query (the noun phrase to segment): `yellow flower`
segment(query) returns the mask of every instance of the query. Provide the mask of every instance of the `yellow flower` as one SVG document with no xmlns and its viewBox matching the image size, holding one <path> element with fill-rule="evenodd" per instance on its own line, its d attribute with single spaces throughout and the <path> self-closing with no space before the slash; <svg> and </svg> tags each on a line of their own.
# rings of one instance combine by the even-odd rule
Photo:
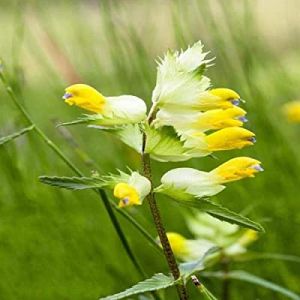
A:
<svg viewBox="0 0 300 300">
<path fill-rule="evenodd" d="M 171 246 L 173 252 L 176 257 L 183 261 L 193 261 L 198 259 L 204 255 L 209 249 L 215 246 L 215 244 L 209 241 L 203 240 L 195 240 L 187 239 L 183 236 L 177 233 L 173 232 L 166 232 L 167 236 Z"/>
<path fill-rule="evenodd" d="M 256 231 L 249 229 L 244 229 L 236 225 L 223 222 L 204 213 L 198 213 L 195 215 L 187 218 L 187 225 L 191 232 L 196 238 L 195 242 L 196 241 L 205 241 L 209 242 L 222 249 L 222 253 L 229 257 L 233 257 L 237 256 L 246 252 L 249 245 L 258 239 L 259 235 Z"/>
<path fill-rule="evenodd" d="M 208 240 L 215 244 L 219 247 L 223 248 L 231 244 L 233 240 L 236 241 L 236 235 L 241 228 L 237 225 L 225 222 L 215 218 L 206 213 L 199 212 L 194 215 L 190 215 L 186 220 L 187 226 L 192 234 L 198 239 L 203 239 Z"/>
<path fill-rule="evenodd" d="M 238 107 L 234 107 L 226 109 L 218 109 L 210 110 L 206 112 L 201 114 L 198 119 L 193 126 L 201 130 L 213 130 L 222 129 L 228 127 L 239 127 L 244 125 L 242 124 L 248 120 L 245 117 L 246 111 Z"/>
<path fill-rule="evenodd" d="M 184 201 L 193 199 L 213 196 L 221 192 L 226 187 L 222 184 L 229 182 L 239 180 L 248 177 L 253 177 L 255 173 L 263 171 L 259 161 L 248 157 L 239 157 L 230 160 L 209 172 L 206 172 L 191 168 L 179 168 L 173 169 L 164 174 L 161 179 L 161 185 L 154 190 L 156 192 L 165 194 L 172 198 Z"/>
<path fill-rule="evenodd" d="M 93 115 L 86 116 L 80 119 L 81 122 L 85 121 L 88 123 L 104 126 L 109 126 L 129 124 L 137 123 L 146 119 L 146 110 L 147 110 L 145 102 L 141 99 L 137 97 L 129 95 L 124 95 L 113 97 L 104 97 L 102 94 L 92 87 L 84 84 L 76 84 L 67 88 L 63 98 L 67 104 L 74 105 L 94 113 Z"/>
<path fill-rule="evenodd" d="M 300 100 L 296 101 L 294 101 L 287 103 L 283 106 L 283 111 L 285 115 L 288 120 L 288 121 L 293 122 L 300 122 Z"/>
<path fill-rule="evenodd" d="M 237 243 L 243 247 L 246 247 L 255 241 L 259 238 L 258 232 L 257 232 L 253 230 L 249 229 L 245 231 L 245 232 L 240 238 L 237 242 Z"/>
<path fill-rule="evenodd" d="M 67 104 L 71 105 L 75 105 L 87 110 L 90 111 L 97 113 L 102 113 L 104 109 L 106 102 L 107 102 L 104 96 L 99 92 L 95 89 L 90 86 L 83 84 L 74 84 L 66 89 L 63 98 Z"/>
<path fill-rule="evenodd" d="M 167 236 L 173 252 L 176 255 L 174 256 L 182 257 L 188 254 L 188 250 L 186 242 L 186 238 L 179 234 L 174 232 L 169 232 L 168 231 Z"/>
<path fill-rule="evenodd" d="M 240 230 L 242 233 L 237 240 L 225 249 L 225 254 L 232 257 L 245 253 L 247 251 L 247 247 L 254 242 L 259 238 L 259 234 L 255 231 L 250 229 L 245 230 L 247 231 L 242 232 L 242 230 Z"/>
<path fill-rule="evenodd" d="M 218 88 L 207 91 L 201 95 L 200 96 L 198 102 L 198 109 L 205 111 L 213 109 L 225 109 L 233 107 L 239 105 L 240 101 L 240 95 L 234 91 L 230 89 L 226 88 Z"/>
<path fill-rule="evenodd" d="M 124 207 L 136 205 L 141 205 L 145 197 L 150 193 L 151 189 L 151 184 L 149 180 L 145 177 L 141 175 L 137 172 L 131 172 L 130 175 L 120 171 L 120 175 L 114 175 L 108 176 L 106 180 L 104 179 L 105 184 L 113 189 L 114 196 L 119 199 L 120 199 L 119 203 L 119 207 L 123 208 Z"/>
<path fill-rule="evenodd" d="M 264 170 L 261 166 L 261 162 L 255 159 L 248 157 L 238 157 L 230 160 L 224 163 L 210 172 L 212 174 L 218 178 L 217 181 L 221 184 L 228 182 L 239 180 L 248 177 L 254 177 L 254 174 Z"/>
<path fill-rule="evenodd" d="M 236 127 L 243 126 L 243 122 L 247 122 L 246 116 L 246 111 L 241 108 L 236 106 L 226 109 L 215 109 L 204 112 L 189 110 L 185 111 L 179 110 L 171 112 L 166 109 L 162 109 L 157 113 L 156 118 L 154 122 L 155 127 L 168 126 L 173 126 L 179 134 L 186 131 L 196 130 L 204 132 L 210 130 L 215 130 L 224 128 L 229 127 Z"/>
<path fill-rule="evenodd" d="M 216 151 L 239 149 L 244 148 L 242 147 L 253 145 L 256 141 L 254 133 L 246 129 L 238 127 L 228 127 L 215 132 L 211 134 L 206 136 L 205 139 L 208 148 L 211 152 Z"/>
<path fill-rule="evenodd" d="M 119 199 L 120 199 L 119 206 L 119 207 L 123 208 L 121 207 L 136 205 L 141 205 L 142 203 L 139 195 L 137 190 L 132 186 L 129 185 L 129 184 L 121 182 L 122 183 L 118 183 L 114 188 L 114 196 Z"/>
</svg>

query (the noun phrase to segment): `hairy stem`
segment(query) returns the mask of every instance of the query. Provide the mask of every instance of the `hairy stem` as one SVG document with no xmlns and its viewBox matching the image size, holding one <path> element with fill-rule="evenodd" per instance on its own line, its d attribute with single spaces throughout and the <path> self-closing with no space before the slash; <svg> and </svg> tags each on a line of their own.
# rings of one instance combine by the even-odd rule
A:
<svg viewBox="0 0 300 300">
<path fill-rule="evenodd" d="M 81 177 L 85 175 L 68 159 L 54 142 L 48 138 L 46 134 L 36 125 L 29 114 L 25 108 L 18 100 L 5 75 L 4 75 L 2 62 L 0 59 L 0 78 L 7 92 L 14 103 L 22 113 L 24 117 L 30 125 L 34 125 L 33 129 L 40 137 L 65 163 L 69 168 L 73 170 L 75 174 Z M 109 215 L 115 229 L 128 256 L 132 262 L 138 272 L 141 276 L 146 277 L 145 273 L 140 266 L 135 256 L 132 251 L 119 223 L 115 215 L 110 202 L 104 190 L 99 189 L 97 192 L 104 203 L 106 209 Z M 131 219 L 127 218 L 129 220 Z"/>
<path fill-rule="evenodd" d="M 180 272 L 173 252 L 168 239 L 166 233 L 156 201 L 153 191 L 151 191 L 147 198 L 156 228 L 163 250 L 170 270 L 175 280 L 180 279 Z M 149 154 L 145 153 L 146 137 L 144 133 L 143 138 L 143 147 L 142 160 L 143 170 L 144 176 L 148 178 L 152 186 L 152 174 L 151 169 L 150 158 Z M 179 283 L 176 287 L 177 287 L 177 291 L 179 296 L 179 299 L 184 300 L 188 299 L 187 292 L 184 284 Z"/>
</svg>

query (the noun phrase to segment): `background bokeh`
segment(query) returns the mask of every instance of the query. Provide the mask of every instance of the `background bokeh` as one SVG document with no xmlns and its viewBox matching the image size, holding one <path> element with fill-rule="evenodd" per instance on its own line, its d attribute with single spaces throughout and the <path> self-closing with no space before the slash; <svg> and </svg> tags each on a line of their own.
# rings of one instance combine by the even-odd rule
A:
<svg viewBox="0 0 300 300">
<path fill-rule="evenodd" d="M 231 184 L 216 199 L 235 211 L 241 211 L 263 224 L 267 231 L 252 248 L 261 251 L 299 255 L 300 192 L 300 126 L 287 123 L 281 112 L 281 105 L 300 96 L 300 27 L 299 18 L 300 4 L 298 0 L 216 1 L 210 0 L 170 1 L 166 0 L 72 1 L 0 1 L 0 54 L 4 60 L 14 89 L 35 120 L 60 147 L 69 158 L 88 175 L 93 170 L 105 173 L 120 169 L 141 167 L 139 157 L 133 151 L 108 135 L 81 126 L 71 127 L 63 131 L 54 127 L 58 122 L 73 120 L 82 112 L 78 109 L 68 107 L 61 99 L 65 87 L 72 83 L 83 82 L 96 87 L 106 95 L 134 94 L 149 102 L 155 82 L 156 70 L 155 60 L 169 48 L 183 48 L 201 38 L 211 56 L 216 56 L 215 65 L 207 73 L 216 87 L 229 87 L 239 92 L 244 99 L 249 121 L 246 126 L 257 134 L 257 145 L 239 151 L 217 154 L 218 160 L 206 158 L 175 164 L 153 163 L 155 181 L 164 172 L 174 166 L 189 166 L 209 170 L 229 158 L 239 155 L 250 155 L 262 161 L 265 171 L 255 178 Z M 40 139 L 32 133 L 0 147 L 0 299 L 45 300 L 55 299 L 90 300 L 122 290 L 138 281 L 138 277 L 124 251 L 99 198 L 90 191 L 75 192 L 58 190 L 38 183 L 38 175 L 74 175 Z M 299 292 L 299 265 L 274 261 L 261 261 L 237 266 Z M 165 262 L 131 224 L 119 217 L 123 228 L 137 256 L 149 274 L 167 270 Z M 26 123 L 1 86 L 0 91 L 0 137 L 24 127 Z M 161 198 L 159 203 L 167 229 L 190 236 L 184 224 L 183 209 Z M 242 283 L 233 283 L 232 299 L 286 299 L 278 294 Z M 155 236 L 155 230 L 146 204 L 129 212 Z M 218 294 L 220 281 L 206 280 L 210 287 Z"/>
</svg>

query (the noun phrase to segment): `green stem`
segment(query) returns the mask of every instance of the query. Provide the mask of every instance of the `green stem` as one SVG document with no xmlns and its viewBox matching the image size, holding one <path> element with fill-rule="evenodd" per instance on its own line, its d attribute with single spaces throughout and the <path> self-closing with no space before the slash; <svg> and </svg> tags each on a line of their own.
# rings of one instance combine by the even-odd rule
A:
<svg viewBox="0 0 300 300">
<path fill-rule="evenodd" d="M 136 269 L 139 273 L 141 275 L 145 278 L 147 278 L 147 275 L 141 267 L 138 262 L 130 247 L 128 242 L 116 217 L 113 210 L 108 198 L 107 195 L 104 190 L 100 189 L 97 190 L 97 191 L 104 203 L 104 205 L 107 211 L 116 231 L 121 241 L 126 252 Z"/>
<path fill-rule="evenodd" d="M 224 274 L 222 286 L 222 300 L 229 300 L 230 298 L 230 281 L 227 275 L 229 272 L 229 263 L 230 263 L 229 259 L 225 256 L 224 255 L 221 261 L 221 266 Z"/>
<path fill-rule="evenodd" d="M 9 84 L 7 79 L 3 72 L 3 65 L 0 59 L 0 78 L 7 92 L 14 103 L 22 113 L 24 117 L 31 125 L 35 125 L 33 129 L 50 148 L 65 162 L 67 166 L 71 169 L 79 176 L 84 176 L 84 174 L 66 157 L 63 153 L 47 136 L 34 122 L 29 114 L 24 107 L 18 100 L 13 90 Z M 137 270 L 140 275 L 146 278 L 146 275 L 138 263 L 136 258 L 132 251 L 119 223 L 113 211 L 109 200 L 104 190 L 98 190 L 98 193 L 102 199 L 115 229 L 128 256 Z M 126 218 L 129 220 L 131 218 Z"/>
<path fill-rule="evenodd" d="M 158 208 L 153 190 L 152 189 L 147 198 L 156 228 L 163 250 L 170 270 L 175 280 L 180 279 L 180 272 L 173 252 L 168 239 L 166 233 L 160 214 L 160 212 Z M 144 152 L 146 143 L 146 136 L 144 133 L 143 138 L 143 151 L 142 158 L 143 170 L 144 176 L 148 178 L 153 186 L 152 180 L 152 176 L 150 160 L 150 156 Z M 187 292 L 184 284 L 180 283 L 176 286 L 179 298 L 179 299 L 184 300 L 188 299 Z M 151 120 L 151 115 L 149 119 Z"/>
</svg>

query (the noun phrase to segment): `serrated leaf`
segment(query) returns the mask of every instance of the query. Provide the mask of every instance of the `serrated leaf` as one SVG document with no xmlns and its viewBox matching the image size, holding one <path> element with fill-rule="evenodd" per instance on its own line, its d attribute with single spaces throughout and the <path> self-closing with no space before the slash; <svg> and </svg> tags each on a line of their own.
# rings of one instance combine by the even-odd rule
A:
<svg viewBox="0 0 300 300">
<path fill-rule="evenodd" d="M 152 277 L 143 281 L 124 291 L 114 295 L 101 298 L 98 300 L 116 300 L 126 298 L 135 295 L 147 292 L 155 291 L 160 289 L 164 289 L 172 286 L 176 284 L 176 281 L 172 278 L 161 273 L 157 273 L 159 274 L 156 274 Z"/>
<path fill-rule="evenodd" d="M 0 138 L 0 145 L 2 145 L 22 135 L 32 130 L 35 126 L 33 125 L 30 126 L 22 129 L 21 130 L 14 133 L 10 135 Z"/>
<path fill-rule="evenodd" d="M 197 208 L 222 221 L 229 222 L 227 223 L 235 224 L 247 228 L 255 230 L 255 231 L 264 232 L 264 228 L 260 224 L 253 221 L 248 218 L 230 210 L 224 207 L 209 200 L 205 199 L 196 199 L 185 201 L 179 201 L 173 198 L 173 200 L 182 205 Z"/>
<path fill-rule="evenodd" d="M 147 140 L 145 150 L 145 152 L 150 154 L 153 159 L 164 162 L 169 161 L 176 161 L 187 160 L 188 158 L 183 147 L 183 142 L 181 142 L 175 131 L 170 127 L 164 127 L 157 130 L 149 126 L 145 126 L 145 132 L 147 136 Z"/>
<path fill-rule="evenodd" d="M 40 176 L 39 179 L 42 183 L 61 188 L 64 188 L 72 190 L 81 190 L 88 189 L 99 188 L 103 187 L 104 184 L 102 180 L 97 178 L 81 177 L 68 177 L 46 176 Z"/>
<path fill-rule="evenodd" d="M 300 296 L 286 288 L 283 287 L 279 285 L 269 281 L 241 270 L 235 270 L 227 273 L 221 272 L 205 272 L 201 273 L 202 276 L 213 277 L 221 279 L 223 279 L 225 276 L 227 279 L 231 279 L 243 281 L 257 285 L 265 288 L 279 293 L 286 296 L 287 297 L 294 300 L 300 300 Z"/>
</svg>

